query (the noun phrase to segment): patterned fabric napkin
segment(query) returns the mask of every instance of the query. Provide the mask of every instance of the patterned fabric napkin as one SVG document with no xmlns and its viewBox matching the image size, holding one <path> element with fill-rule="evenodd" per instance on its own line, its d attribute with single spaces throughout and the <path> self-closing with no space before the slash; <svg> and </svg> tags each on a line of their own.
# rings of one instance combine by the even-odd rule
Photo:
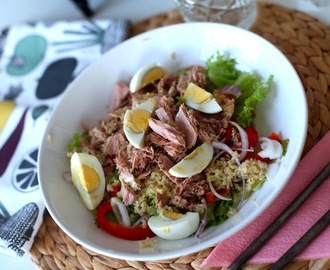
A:
<svg viewBox="0 0 330 270">
<path fill-rule="evenodd" d="M 289 182 L 277 199 L 254 221 L 245 228 L 231 237 L 218 244 L 204 261 L 202 266 L 223 267 L 228 267 L 245 249 L 294 199 L 330 161 L 330 130 L 327 133 L 300 162 Z M 273 263 L 278 259 L 310 228 L 330 209 L 330 178 L 329 176 L 293 215 L 251 259 L 246 263 L 253 264 Z M 330 228 L 329 226 L 319 234 L 294 260 L 310 260 L 330 257 Z"/>
<path fill-rule="evenodd" d="M 51 112 L 70 82 L 85 68 L 94 60 L 111 48 L 127 38 L 130 30 L 130 22 L 126 20 L 115 19 L 109 20 L 42 22 L 17 24 L 0 32 L 0 252 L 8 254 L 21 256 L 31 248 L 35 235 L 40 227 L 45 207 L 41 197 L 38 185 L 37 169 L 38 147 Z"/>
</svg>

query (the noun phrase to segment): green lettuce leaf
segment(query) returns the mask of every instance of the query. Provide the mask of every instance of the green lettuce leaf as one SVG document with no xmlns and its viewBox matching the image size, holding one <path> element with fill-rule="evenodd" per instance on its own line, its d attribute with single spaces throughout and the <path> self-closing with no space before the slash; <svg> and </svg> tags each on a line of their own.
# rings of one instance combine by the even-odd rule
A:
<svg viewBox="0 0 330 270">
<path fill-rule="evenodd" d="M 229 58 L 217 52 L 206 61 L 206 75 L 211 85 L 208 85 L 207 90 L 211 92 L 215 89 L 220 89 L 226 85 L 237 85 L 241 90 L 242 94 L 235 100 L 235 113 L 234 120 L 240 125 L 244 127 L 252 125 L 254 118 L 254 113 L 257 106 L 268 94 L 270 91 L 273 75 L 270 75 L 267 81 L 265 82 L 258 76 L 252 73 L 246 72 L 242 72 L 236 69 L 236 60 L 232 58 Z"/>
<path fill-rule="evenodd" d="M 245 72 L 243 72 L 234 84 L 241 88 L 242 94 L 236 99 L 235 104 L 236 105 L 235 110 L 235 121 L 240 125 L 244 127 L 251 126 L 254 119 L 254 113 L 257 106 L 262 100 L 264 100 L 269 93 L 271 88 L 271 84 L 273 80 L 273 75 L 270 75 L 266 82 L 263 82 L 258 76 Z"/>
<path fill-rule="evenodd" d="M 236 62 L 236 60 L 232 58 L 227 58 L 223 55 L 218 52 L 217 53 L 211 56 L 206 62 L 206 75 L 208 79 L 209 79 L 213 86 L 213 88 L 218 88 L 218 89 L 226 85 L 230 85 L 234 83 L 237 79 L 239 76 L 239 71 L 235 68 Z"/>
</svg>

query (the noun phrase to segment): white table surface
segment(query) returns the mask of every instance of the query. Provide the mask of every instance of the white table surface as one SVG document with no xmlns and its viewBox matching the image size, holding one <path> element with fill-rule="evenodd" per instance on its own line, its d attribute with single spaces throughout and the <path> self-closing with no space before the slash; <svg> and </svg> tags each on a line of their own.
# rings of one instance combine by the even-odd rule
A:
<svg viewBox="0 0 330 270">
<path fill-rule="evenodd" d="M 43 20 L 78 20 L 84 18 L 82 14 L 70 0 L 5 0 L 0 1 L 0 29 L 19 22 Z M 130 19 L 133 23 L 174 8 L 173 0 L 90 0 L 91 8 L 97 12 L 94 18 L 102 19 L 113 18 L 125 18 Z M 308 0 L 267 0 L 270 2 L 281 4 L 289 8 L 293 8 L 307 13 L 330 25 L 330 4 L 326 7 L 321 8 L 314 5 Z M 36 265 L 31 261 L 29 254 L 19 258 L 6 255 L 0 254 L 0 268 L 6 270 L 15 270 L 20 269 L 29 270 L 33 270 L 37 269 Z"/>
</svg>

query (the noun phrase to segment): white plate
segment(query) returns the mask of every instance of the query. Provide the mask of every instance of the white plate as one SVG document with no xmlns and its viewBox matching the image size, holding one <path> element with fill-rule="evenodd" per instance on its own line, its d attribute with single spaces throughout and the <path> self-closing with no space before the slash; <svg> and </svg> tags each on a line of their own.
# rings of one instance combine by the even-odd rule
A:
<svg viewBox="0 0 330 270">
<path fill-rule="evenodd" d="M 39 153 L 39 177 L 42 194 L 47 208 L 59 227 L 78 243 L 100 254 L 125 260 L 146 261 L 160 260 L 178 257 L 199 251 L 214 245 L 239 231 L 261 214 L 278 195 L 286 184 L 300 159 L 305 140 L 307 128 L 307 109 L 305 93 L 298 75 L 287 59 L 278 49 L 262 38 L 248 31 L 227 25 L 208 23 L 190 23 L 165 27 L 142 34 L 124 42 L 107 53 L 85 70 L 69 87 L 53 113 L 45 133 Z M 78 194 L 72 185 L 63 180 L 62 173 L 69 170 L 69 164 L 65 158 L 66 147 L 74 132 L 81 132 L 80 121 L 85 121 L 91 126 L 96 126 L 104 114 L 111 95 L 111 89 L 117 80 L 127 81 L 138 68 L 147 64 L 163 63 L 175 70 L 188 65 L 201 64 L 218 50 L 237 59 L 242 69 L 255 71 L 266 80 L 270 74 L 274 75 L 273 91 L 258 108 L 256 122 L 260 135 L 267 135 L 272 131 L 278 132 L 285 138 L 290 139 L 287 155 L 282 159 L 277 173 L 246 201 L 239 213 L 221 225 L 206 230 L 198 242 L 193 236 L 184 240 L 169 241 L 157 239 L 157 245 L 153 248 L 139 249 L 139 241 L 128 241 L 115 238 L 99 229 L 95 226 L 92 214 L 81 204 Z"/>
</svg>

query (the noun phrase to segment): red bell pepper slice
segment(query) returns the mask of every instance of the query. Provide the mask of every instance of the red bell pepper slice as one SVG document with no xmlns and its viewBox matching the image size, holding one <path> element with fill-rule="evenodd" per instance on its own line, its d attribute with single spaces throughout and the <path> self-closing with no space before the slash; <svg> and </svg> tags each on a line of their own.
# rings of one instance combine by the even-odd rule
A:
<svg viewBox="0 0 330 270">
<path fill-rule="evenodd" d="M 147 238 L 147 237 L 151 237 L 155 236 L 155 235 L 148 226 L 145 228 L 141 226 L 136 227 L 132 228 L 125 227 L 113 221 L 107 219 L 107 214 L 113 211 L 110 201 L 104 201 L 97 207 L 96 219 L 98 226 L 105 231 L 114 236 L 122 239 L 131 240 L 143 240 Z"/>
</svg>

